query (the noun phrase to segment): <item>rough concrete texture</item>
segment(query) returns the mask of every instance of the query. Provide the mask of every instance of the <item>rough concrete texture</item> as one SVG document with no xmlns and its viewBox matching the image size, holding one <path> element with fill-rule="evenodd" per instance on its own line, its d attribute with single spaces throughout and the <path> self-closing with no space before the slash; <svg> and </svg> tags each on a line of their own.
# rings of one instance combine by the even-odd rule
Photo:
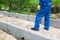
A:
<svg viewBox="0 0 60 40">
<path fill-rule="evenodd" d="M 0 26 L 1 26 L 3 27 L 0 27 L 2 29 L 6 31 L 7 32 L 8 32 L 13 35 L 18 36 L 16 37 L 21 38 L 27 40 L 51 40 L 52 38 L 51 37 L 47 37 L 40 33 L 35 31 L 29 30 L 25 28 L 20 26 L 20 27 L 6 22 L 4 21 L 0 21 Z M 56 40 L 58 39 L 53 38 L 53 40 L 55 39 Z M 2 24 L 3 24 L 4 25 L 2 25 Z"/>
<path fill-rule="evenodd" d="M 28 15 L 22 14 L 11 12 L 4 11 L 0 11 L 0 14 L 2 14 L 6 16 L 13 17 L 20 19 L 25 20 L 32 22 L 36 21 L 35 20 L 35 16 Z M 56 27 L 54 28 L 59 28 L 60 30 L 60 20 L 58 19 L 51 19 L 51 26 Z M 42 18 L 42 24 L 44 24 L 44 20 Z"/>
<path fill-rule="evenodd" d="M 15 37 L 9 34 L 8 34 L 0 29 L 0 40 L 17 40 Z"/>
<path fill-rule="evenodd" d="M 19 26 L 23 28 L 29 29 L 30 31 L 30 27 L 31 28 L 35 25 L 33 24 L 35 23 L 24 20 L 13 18 L 5 16 L 0 14 L 0 20 L 13 24 Z M 60 39 L 60 29 L 59 29 L 52 27 L 51 27 L 49 31 L 44 30 L 43 28 L 44 26 L 40 24 L 41 25 L 40 29 L 41 30 L 37 32 L 47 35 L 45 36 L 48 36 Z"/>
</svg>

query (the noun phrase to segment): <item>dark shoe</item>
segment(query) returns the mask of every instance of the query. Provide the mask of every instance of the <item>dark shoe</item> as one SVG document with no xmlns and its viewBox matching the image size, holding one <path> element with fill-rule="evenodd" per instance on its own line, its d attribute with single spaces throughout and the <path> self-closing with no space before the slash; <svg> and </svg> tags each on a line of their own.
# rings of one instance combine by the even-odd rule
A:
<svg viewBox="0 0 60 40">
<path fill-rule="evenodd" d="M 31 30 L 38 31 L 40 30 L 34 29 L 36 28 L 31 28 Z"/>
<path fill-rule="evenodd" d="M 44 27 L 44 29 L 48 31 L 49 29 Z"/>
</svg>

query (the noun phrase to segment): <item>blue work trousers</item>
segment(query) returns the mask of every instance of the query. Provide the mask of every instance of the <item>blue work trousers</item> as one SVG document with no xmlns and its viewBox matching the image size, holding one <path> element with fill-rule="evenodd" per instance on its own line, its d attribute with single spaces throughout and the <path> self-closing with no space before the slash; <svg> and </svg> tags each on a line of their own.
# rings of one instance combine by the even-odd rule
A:
<svg viewBox="0 0 60 40">
<path fill-rule="evenodd" d="M 46 6 L 41 6 L 41 8 L 36 15 L 35 23 L 34 28 L 38 30 L 39 30 L 39 25 L 43 16 L 44 16 L 44 27 L 48 29 L 49 29 L 50 25 L 50 15 L 51 5 L 44 5 Z"/>
</svg>

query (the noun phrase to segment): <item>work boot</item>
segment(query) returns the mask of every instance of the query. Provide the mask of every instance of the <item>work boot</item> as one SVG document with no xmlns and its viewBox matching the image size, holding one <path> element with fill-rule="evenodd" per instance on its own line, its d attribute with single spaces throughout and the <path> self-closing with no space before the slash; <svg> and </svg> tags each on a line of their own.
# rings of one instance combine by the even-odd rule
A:
<svg viewBox="0 0 60 40">
<path fill-rule="evenodd" d="M 31 28 L 31 30 L 38 31 L 40 30 L 34 29 L 36 28 Z"/>
<path fill-rule="evenodd" d="M 48 31 L 49 29 L 50 28 L 45 28 L 44 26 L 44 29 Z"/>
</svg>

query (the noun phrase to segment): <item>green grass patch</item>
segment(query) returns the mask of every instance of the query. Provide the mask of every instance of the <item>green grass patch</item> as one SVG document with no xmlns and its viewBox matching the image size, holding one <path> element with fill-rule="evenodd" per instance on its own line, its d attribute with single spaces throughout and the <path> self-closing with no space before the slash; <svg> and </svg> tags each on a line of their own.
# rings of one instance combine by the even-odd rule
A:
<svg viewBox="0 0 60 40">
<path fill-rule="evenodd" d="M 7 12 L 15 12 L 20 14 L 24 14 L 33 15 L 37 13 L 31 12 L 30 12 L 22 10 L 10 10 Z"/>
<path fill-rule="evenodd" d="M 0 40 L 5 40 L 2 38 L 0 38 Z"/>
</svg>

